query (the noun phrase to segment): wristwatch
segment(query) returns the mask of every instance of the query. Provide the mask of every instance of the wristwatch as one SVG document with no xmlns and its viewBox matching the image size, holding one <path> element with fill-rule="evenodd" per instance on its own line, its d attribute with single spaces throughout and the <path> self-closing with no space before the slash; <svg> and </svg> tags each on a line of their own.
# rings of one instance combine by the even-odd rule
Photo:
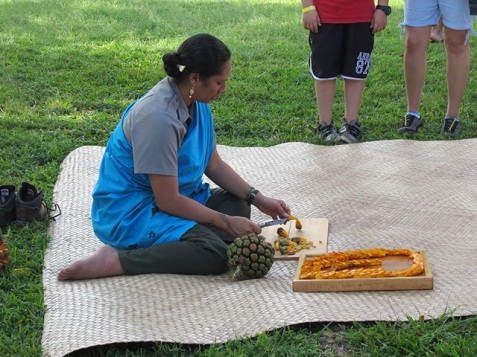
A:
<svg viewBox="0 0 477 357">
<path fill-rule="evenodd" d="M 389 6 L 382 5 L 378 5 L 377 4 L 376 9 L 379 10 L 383 11 L 386 15 L 387 16 L 389 16 L 391 13 L 391 7 Z"/>
<path fill-rule="evenodd" d="M 258 190 L 251 186 L 247 193 L 246 200 L 246 201 L 249 206 L 252 205 L 256 197 L 256 196 L 259 192 Z"/>
</svg>

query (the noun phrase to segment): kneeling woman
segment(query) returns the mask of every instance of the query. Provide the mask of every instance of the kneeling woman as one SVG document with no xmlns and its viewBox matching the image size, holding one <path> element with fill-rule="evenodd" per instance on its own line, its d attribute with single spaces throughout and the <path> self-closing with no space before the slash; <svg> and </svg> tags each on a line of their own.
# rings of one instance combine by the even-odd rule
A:
<svg viewBox="0 0 477 357">
<path fill-rule="evenodd" d="M 167 76 L 142 97 L 127 108 L 107 144 L 101 164 L 98 180 L 93 192 L 92 221 L 95 234 L 105 245 L 90 257 L 75 262 L 58 273 L 59 280 L 100 278 L 125 274 L 129 275 L 153 273 L 194 274 L 221 274 L 227 270 L 227 248 L 235 237 L 251 233 L 261 233 L 261 228 L 250 220 L 250 204 L 254 204 L 259 210 L 273 218 L 286 217 L 291 212 L 283 201 L 268 197 L 254 189 L 222 160 L 216 148 L 215 133 L 209 103 L 225 92 L 227 80 L 231 71 L 231 53 L 225 44 L 215 37 L 207 34 L 198 34 L 184 41 L 177 51 L 163 55 L 164 68 Z M 203 180 L 204 174 L 219 187 L 212 189 Z"/>
</svg>

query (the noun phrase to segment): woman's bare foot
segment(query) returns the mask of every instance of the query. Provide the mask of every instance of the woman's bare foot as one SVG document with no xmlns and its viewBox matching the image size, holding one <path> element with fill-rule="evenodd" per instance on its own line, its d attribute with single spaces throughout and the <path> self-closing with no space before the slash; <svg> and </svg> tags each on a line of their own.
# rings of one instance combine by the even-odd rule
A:
<svg viewBox="0 0 477 357">
<path fill-rule="evenodd" d="M 120 263 L 117 251 L 110 246 L 106 245 L 102 247 L 95 253 L 87 258 L 78 261 L 61 270 L 57 275 L 57 279 L 61 281 L 66 280 L 70 280 L 91 279 L 115 276 L 125 274 Z"/>
</svg>

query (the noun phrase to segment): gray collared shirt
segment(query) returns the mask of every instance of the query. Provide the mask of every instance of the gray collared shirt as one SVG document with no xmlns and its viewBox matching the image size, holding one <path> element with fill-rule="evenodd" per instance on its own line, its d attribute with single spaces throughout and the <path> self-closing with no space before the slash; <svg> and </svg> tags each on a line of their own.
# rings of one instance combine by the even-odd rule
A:
<svg viewBox="0 0 477 357">
<path fill-rule="evenodd" d="M 133 147 L 134 167 L 134 172 L 142 174 L 156 174 L 177 176 L 178 170 L 178 151 L 187 132 L 187 127 L 194 115 L 195 105 L 192 105 L 190 109 L 186 106 L 179 89 L 173 78 L 167 77 L 158 83 L 147 93 L 137 101 L 124 120 L 123 127 L 124 134 Z"/>
</svg>

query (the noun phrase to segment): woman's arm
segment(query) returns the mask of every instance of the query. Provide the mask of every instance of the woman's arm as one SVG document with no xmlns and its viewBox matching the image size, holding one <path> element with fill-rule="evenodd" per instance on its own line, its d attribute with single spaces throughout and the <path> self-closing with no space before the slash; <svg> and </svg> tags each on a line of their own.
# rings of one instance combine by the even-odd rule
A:
<svg viewBox="0 0 477 357">
<path fill-rule="evenodd" d="M 219 153 L 215 150 L 207 167 L 205 173 L 212 181 L 222 188 L 236 196 L 245 200 L 251 186 L 240 176 L 220 157 Z M 290 214 L 290 210 L 287 206 L 284 201 L 271 198 L 259 192 L 256 197 L 253 203 L 259 210 L 275 219 L 279 217 L 286 217 Z"/>
<path fill-rule="evenodd" d="M 261 228 L 246 218 L 226 215 L 211 209 L 179 193 L 177 177 L 173 176 L 157 175 L 149 175 L 151 184 L 158 208 L 163 211 L 171 215 L 195 221 L 205 225 L 211 225 L 228 232 L 232 236 L 239 236 L 251 233 L 261 233 Z"/>
</svg>

